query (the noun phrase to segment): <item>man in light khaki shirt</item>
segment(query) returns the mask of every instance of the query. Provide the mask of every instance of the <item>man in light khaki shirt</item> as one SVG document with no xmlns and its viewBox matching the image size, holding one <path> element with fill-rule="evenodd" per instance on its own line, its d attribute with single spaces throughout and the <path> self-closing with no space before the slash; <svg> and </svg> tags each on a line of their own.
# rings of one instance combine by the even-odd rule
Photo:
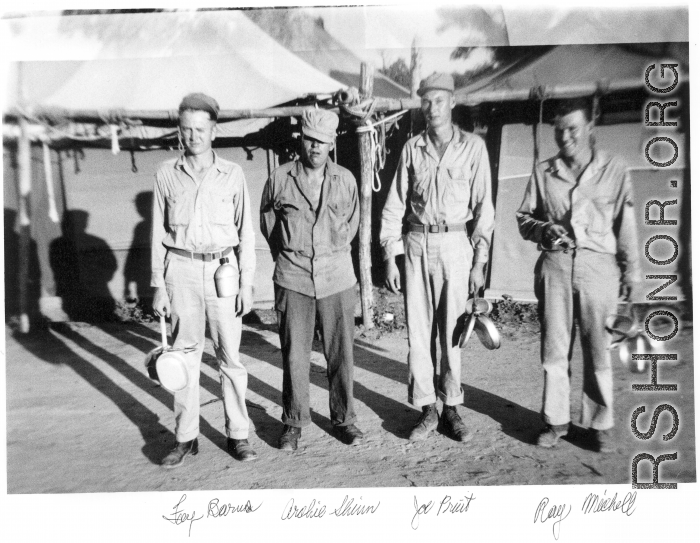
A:
<svg viewBox="0 0 700 543">
<path fill-rule="evenodd" d="M 516 215 L 520 232 L 524 239 L 536 242 L 542 251 L 535 270 L 535 290 L 539 301 L 542 324 L 541 355 L 544 372 L 543 417 L 547 426 L 538 436 L 538 446 L 553 447 L 570 431 L 570 367 L 576 320 L 579 324 L 583 354 L 583 390 L 580 423 L 588 432 L 592 447 L 601 452 L 610 452 L 613 447 L 613 376 L 609 349 L 610 337 L 605 328 L 606 317 L 615 313 L 620 290 L 628 300 L 638 300 L 641 279 L 631 181 L 624 163 L 593 146 L 593 124 L 588 100 L 580 99 L 562 103 L 555 119 L 555 139 L 560 149 L 559 154 L 537 165 L 528 184 L 523 201 Z"/>
<path fill-rule="evenodd" d="M 384 252 L 387 286 L 395 293 L 400 289 L 400 274 L 395 258 L 405 253 L 405 287 L 407 322 L 409 337 L 409 401 L 422 409 L 422 414 L 410 435 L 411 440 L 425 439 L 438 425 L 436 398 L 443 400 L 442 422 L 446 434 L 459 441 L 467 441 L 471 436 L 455 408 L 464 401 L 461 383 L 461 353 L 458 343 L 458 318 L 464 313 L 469 293 L 477 295 L 484 284 L 484 266 L 488 260 L 494 221 L 490 168 L 486 147 L 481 138 L 461 130 L 451 122 L 451 113 L 455 105 L 453 76 L 435 73 L 422 81 L 418 93 L 421 97 L 421 107 L 428 129 L 406 142 L 382 215 L 380 241 Z M 434 328 L 439 334 L 441 356 L 439 378 L 435 389 L 437 363 Z M 466 224 L 471 221 L 473 228 L 469 236 Z"/>
<path fill-rule="evenodd" d="M 184 97 L 179 108 L 179 135 L 185 150 L 184 156 L 164 162 L 158 170 L 154 187 L 152 244 L 152 285 L 155 289 L 153 308 L 157 316 L 171 316 L 174 347 L 183 348 L 196 345 L 195 350 L 187 354 L 188 386 L 174 395 L 176 447 L 163 459 L 162 466 L 169 469 L 182 465 L 185 458 L 198 453 L 199 415 L 199 385 L 200 365 L 205 342 L 205 326 L 208 322 L 221 375 L 228 450 L 240 461 L 254 460 L 257 456 L 248 442 L 249 420 L 245 403 L 247 372 L 239 357 L 242 317 L 251 310 L 255 262 L 254 235 L 249 197 L 242 169 L 238 165 L 221 158 L 212 149 L 219 109 L 217 101 L 201 92 Z M 238 295 L 218 298 L 213 275 L 224 258 L 228 258 L 238 272 Z"/>
</svg>

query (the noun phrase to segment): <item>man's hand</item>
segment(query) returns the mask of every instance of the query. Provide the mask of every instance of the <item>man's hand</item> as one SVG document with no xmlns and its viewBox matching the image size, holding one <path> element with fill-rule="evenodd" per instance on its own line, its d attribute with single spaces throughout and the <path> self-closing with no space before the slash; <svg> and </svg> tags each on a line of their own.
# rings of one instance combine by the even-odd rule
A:
<svg viewBox="0 0 700 543">
<path fill-rule="evenodd" d="M 156 316 L 160 317 L 162 316 L 169 317 L 171 309 L 170 301 L 168 296 L 166 288 L 162 287 L 156 287 L 152 307 Z"/>
<path fill-rule="evenodd" d="M 395 294 L 399 293 L 401 287 L 400 280 L 400 272 L 394 257 L 390 257 L 389 259 L 385 260 L 385 284 L 388 289 Z"/>
<path fill-rule="evenodd" d="M 636 302 L 640 302 L 644 301 L 643 293 L 641 284 L 635 280 L 630 282 L 623 282 L 621 289 L 621 294 L 623 298 L 627 301 Z"/>
<path fill-rule="evenodd" d="M 251 311 L 253 303 L 253 289 L 252 285 L 247 285 L 245 286 L 241 286 L 238 294 L 236 298 L 236 315 L 241 317 L 247 314 Z"/>
<path fill-rule="evenodd" d="M 544 233 L 544 238 L 548 243 L 553 244 L 555 241 L 564 236 L 568 236 L 568 232 L 564 226 L 557 224 L 552 224 L 547 227 Z"/>
<path fill-rule="evenodd" d="M 469 293 L 476 297 L 480 291 L 483 287 L 485 282 L 484 273 L 484 268 L 485 264 L 480 262 L 475 262 L 470 273 L 469 282 Z"/>
</svg>

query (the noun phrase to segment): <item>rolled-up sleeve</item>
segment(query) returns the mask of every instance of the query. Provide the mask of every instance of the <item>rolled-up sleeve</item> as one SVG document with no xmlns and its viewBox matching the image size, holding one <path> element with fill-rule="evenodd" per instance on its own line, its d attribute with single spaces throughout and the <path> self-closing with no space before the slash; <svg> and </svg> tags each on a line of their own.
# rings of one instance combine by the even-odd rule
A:
<svg viewBox="0 0 700 543">
<path fill-rule="evenodd" d="M 478 140 L 473 165 L 472 191 L 470 202 L 474 227 L 471 238 L 471 242 L 474 249 L 474 262 L 483 263 L 489 261 L 489 253 L 495 222 L 495 214 L 492 197 L 491 173 L 487 150 L 482 140 Z"/>
<path fill-rule="evenodd" d="M 152 211 L 151 252 L 151 286 L 156 287 L 165 288 L 164 270 L 165 264 L 165 258 L 167 251 L 163 243 L 166 236 L 165 222 L 165 198 L 163 184 L 156 173 L 154 184 Z"/>
<path fill-rule="evenodd" d="M 385 260 L 404 253 L 402 234 L 403 219 L 406 212 L 406 200 L 408 192 L 409 176 L 407 164 L 409 160 L 409 147 L 405 146 L 402 152 L 397 169 L 386 199 L 381 218 L 380 243 Z"/>
<path fill-rule="evenodd" d="M 532 174 L 527 185 L 522 203 L 516 214 L 516 218 L 521 236 L 526 240 L 541 244 L 543 241 L 544 230 L 551 222 L 541 219 L 541 203 L 538 188 L 538 170 L 536 169 Z"/>
<path fill-rule="evenodd" d="M 240 286 L 252 286 L 254 283 L 254 279 L 256 263 L 255 242 L 254 230 L 252 224 L 252 216 L 251 203 L 245 179 L 243 172 L 239 170 L 237 174 L 238 177 L 236 185 L 240 188 L 240 197 L 234 200 L 234 223 L 238 229 L 239 245 L 238 254 L 239 258 Z"/>
</svg>

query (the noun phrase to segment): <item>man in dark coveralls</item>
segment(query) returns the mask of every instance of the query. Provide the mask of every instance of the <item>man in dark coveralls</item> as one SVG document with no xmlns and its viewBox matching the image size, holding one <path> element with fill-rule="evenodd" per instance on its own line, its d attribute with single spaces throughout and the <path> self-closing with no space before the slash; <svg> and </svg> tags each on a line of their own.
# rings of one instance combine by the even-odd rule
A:
<svg viewBox="0 0 700 543">
<path fill-rule="evenodd" d="M 280 450 L 297 450 L 302 428 L 310 424 L 309 389 L 310 356 L 317 314 L 321 326 L 324 353 L 328 367 L 330 413 L 335 435 L 345 444 L 355 444 L 362 440 L 363 434 L 355 425 L 356 417 L 353 405 L 353 355 L 355 291 L 356 280 L 349 245 L 359 229 L 359 213 L 356 180 L 349 171 L 331 161 L 328 157 L 335 144 L 336 132 L 339 120 L 336 114 L 322 110 L 306 110 L 302 117 L 302 138 L 301 159 L 282 165 L 272 173 L 264 188 L 261 203 L 261 230 L 268 242 L 276 265 L 273 277 L 283 360 L 283 415 L 284 429 L 279 441 Z"/>
</svg>

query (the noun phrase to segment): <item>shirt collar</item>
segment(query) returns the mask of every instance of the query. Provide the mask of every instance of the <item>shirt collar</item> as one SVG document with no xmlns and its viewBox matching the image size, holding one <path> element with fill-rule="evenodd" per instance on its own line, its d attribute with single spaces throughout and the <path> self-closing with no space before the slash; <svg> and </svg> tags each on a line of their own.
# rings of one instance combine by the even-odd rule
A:
<svg viewBox="0 0 700 543">
<path fill-rule="evenodd" d="M 339 169 L 338 165 L 333 162 L 329 159 L 327 159 L 324 171 L 324 179 L 326 175 L 335 176 L 339 175 Z M 294 166 L 290 169 L 289 174 L 297 179 L 303 177 L 305 174 L 303 170 L 303 166 L 301 160 L 297 159 Z"/>
<path fill-rule="evenodd" d="M 453 135 L 450 144 L 454 146 L 458 145 L 464 141 L 466 137 L 465 133 L 456 125 L 452 124 L 453 131 Z M 428 146 L 429 141 L 428 138 L 428 133 L 427 129 L 421 133 L 421 137 L 417 140 L 416 145 L 426 147 L 424 146 Z"/>
<path fill-rule="evenodd" d="M 589 168 L 590 173 L 594 173 L 604 168 L 608 161 L 609 161 L 606 153 L 595 148 L 593 148 L 593 156 Z M 566 170 L 567 168 L 562 157 L 560 151 L 550 162 L 550 167 L 545 171 L 555 174 L 560 170 Z"/>
<path fill-rule="evenodd" d="M 212 150 L 214 157 L 213 167 L 215 167 L 219 172 L 224 173 L 229 173 L 231 169 L 231 164 L 227 161 L 221 158 L 216 152 Z M 185 156 L 186 155 L 182 154 L 175 163 L 175 167 L 184 170 L 185 166 Z"/>
</svg>

